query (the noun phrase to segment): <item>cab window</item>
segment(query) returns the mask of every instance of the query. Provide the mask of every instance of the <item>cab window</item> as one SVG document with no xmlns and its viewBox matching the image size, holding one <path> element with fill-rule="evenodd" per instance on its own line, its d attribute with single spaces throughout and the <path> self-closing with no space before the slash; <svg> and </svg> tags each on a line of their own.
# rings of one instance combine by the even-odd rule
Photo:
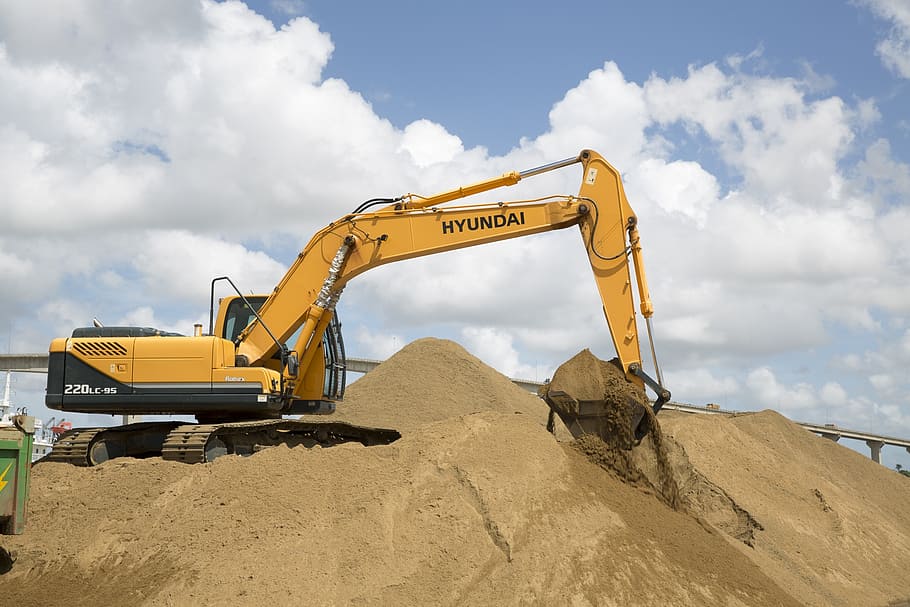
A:
<svg viewBox="0 0 910 607">
<path fill-rule="evenodd" d="M 239 297 L 231 301 L 226 312 L 223 337 L 228 340 L 235 341 L 238 335 L 252 322 L 256 319 L 255 312 L 257 312 L 267 298 L 263 296 L 251 296 L 247 298 L 249 306 Z"/>
</svg>

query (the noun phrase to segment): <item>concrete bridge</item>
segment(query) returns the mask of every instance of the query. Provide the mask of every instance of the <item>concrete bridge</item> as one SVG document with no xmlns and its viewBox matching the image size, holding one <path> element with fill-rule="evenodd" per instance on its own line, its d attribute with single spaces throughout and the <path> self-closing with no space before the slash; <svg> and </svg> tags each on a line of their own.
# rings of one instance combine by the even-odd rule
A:
<svg viewBox="0 0 910 607">
<path fill-rule="evenodd" d="M 871 433 L 840 428 L 832 424 L 817 424 L 805 422 L 795 422 L 809 431 L 836 442 L 842 438 L 864 441 L 870 450 L 870 458 L 881 464 L 881 449 L 886 445 L 901 447 L 910 452 L 910 440 Z M 0 371 L 47 373 L 48 354 L 0 354 Z M 664 405 L 665 408 L 688 413 L 703 414 L 725 414 L 730 415 L 744 412 L 721 409 L 715 405 L 702 406 L 671 402 Z M 347 358 L 347 369 L 352 372 L 365 374 L 377 367 L 383 361 L 361 358 Z M 542 383 L 529 380 L 511 378 L 514 384 L 535 394 Z"/>
<path fill-rule="evenodd" d="M 0 354 L 0 371 L 28 372 L 39 373 L 46 373 L 48 364 L 48 354 Z"/>
</svg>

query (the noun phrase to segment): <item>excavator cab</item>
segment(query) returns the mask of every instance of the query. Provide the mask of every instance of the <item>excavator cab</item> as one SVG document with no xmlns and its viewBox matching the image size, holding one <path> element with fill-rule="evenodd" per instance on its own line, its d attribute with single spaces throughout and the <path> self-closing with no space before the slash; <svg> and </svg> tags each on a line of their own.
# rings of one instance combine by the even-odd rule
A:
<svg viewBox="0 0 910 607">
<path fill-rule="evenodd" d="M 323 366 L 321 370 L 316 367 L 320 357 L 314 357 L 313 369 L 302 370 L 304 376 L 300 381 L 312 383 L 322 382 L 322 405 L 314 411 L 312 405 L 292 404 L 290 412 L 312 412 L 330 413 L 335 408 L 328 404 L 343 398 L 346 382 L 346 357 L 340 321 L 335 310 L 324 332 L 321 345 Z M 212 332 L 236 344 L 242 332 L 258 318 L 258 312 L 268 297 L 267 295 L 252 295 L 246 296 L 234 295 L 221 299 L 217 322 Z M 272 368 L 281 371 L 281 353 L 277 351 L 272 358 Z M 299 329 L 285 343 L 289 348 L 298 338 Z"/>
</svg>

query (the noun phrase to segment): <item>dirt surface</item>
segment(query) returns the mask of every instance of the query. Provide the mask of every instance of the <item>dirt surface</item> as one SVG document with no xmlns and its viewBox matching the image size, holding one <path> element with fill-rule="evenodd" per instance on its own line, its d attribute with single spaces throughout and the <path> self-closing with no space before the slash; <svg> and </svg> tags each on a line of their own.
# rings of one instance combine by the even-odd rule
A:
<svg viewBox="0 0 910 607">
<path fill-rule="evenodd" d="M 419 340 L 352 385 L 341 417 L 359 423 L 400 428 L 403 438 L 385 447 L 271 448 L 248 458 L 228 456 L 206 465 L 191 466 L 158 460 L 113 460 L 90 470 L 45 463 L 34 467 L 29 521 L 25 535 L 0 537 L 0 545 L 17 553 L 12 571 L 0 577 L 0 597 L 10 605 L 418 605 L 884 605 L 910 598 L 910 481 L 833 442 L 817 438 L 773 412 L 731 418 L 663 413 L 649 435 L 628 455 L 629 474 L 620 474 L 597 458 L 598 443 L 558 442 L 545 429 L 547 407 L 450 341 Z"/>
</svg>

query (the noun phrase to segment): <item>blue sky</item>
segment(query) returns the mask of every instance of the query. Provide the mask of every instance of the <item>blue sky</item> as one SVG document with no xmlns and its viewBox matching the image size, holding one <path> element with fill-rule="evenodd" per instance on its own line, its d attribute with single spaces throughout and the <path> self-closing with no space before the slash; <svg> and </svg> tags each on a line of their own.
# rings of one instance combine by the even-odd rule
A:
<svg viewBox="0 0 910 607">
<path fill-rule="evenodd" d="M 543 118 L 560 97 L 608 59 L 618 62 L 627 78 L 640 82 L 655 72 L 664 77 L 685 76 L 689 67 L 717 61 L 729 56 L 759 54 L 751 69 L 769 75 L 802 77 L 809 68 L 827 81 L 826 91 L 845 97 L 874 96 L 893 122 L 910 121 L 904 82 L 898 82 L 874 53 L 875 40 L 891 27 L 858 3 L 818 0 L 749 2 L 598 2 L 581 7 L 537 2 L 343 2 L 318 0 L 300 3 L 299 10 L 331 35 L 336 47 L 324 75 L 341 78 L 367 98 L 382 115 L 400 127 L 422 117 L 443 123 L 469 147 L 484 145 L 495 153 L 505 153 L 522 137 L 536 137 L 548 128 Z M 290 18 L 279 3 L 264 1 L 248 3 L 280 27 Z M 893 143 L 907 145 L 907 125 L 903 137 Z"/>
<path fill-rule="evenodd" d="M 313 232 L 369 197 L 434 192 L 575 155 L 583 147 L 595 148 L 619 168 L 639 219 L 654 303 L 657 346 L 666 381 L 678 400 L 747 410 L 775 408 L 792 418 L 910 437 L 910 378 L 910 251 L 904 235 L 910 227 L 910 8 L 903 0 L 736 3 L 600 3 L 580 7 L 526 2 L 224 2 L 172 0 L 131 6 L 84 1 L 56 5 L 0 0 L 0 272 L 0 342 L 16 351 L 44 351 L 50 339 L 100 317 L 108 324 L 141 324 L 189 333 L 194 322 L 208 321 L 208 280 L 227 273 L 248 290 L 269 291 Z M 607 359 L 611 348 L 576 234 L 556 233 L 380 268 L 349 285 L 340 304 L 350 355 L 383 359 L 413 339 L 428 335 L 454 339 L 505 374 L 543 380 L 561 362 L 585 346 Z M 40 408 L 40 381 L 17 377 L 17 398 Z M 579 181 L 572 173 L 544 185 L 573 194 Z M 885 464 L 910 466 L 910 455 L 893 448 L 884 450 Z"/>
</svg>

